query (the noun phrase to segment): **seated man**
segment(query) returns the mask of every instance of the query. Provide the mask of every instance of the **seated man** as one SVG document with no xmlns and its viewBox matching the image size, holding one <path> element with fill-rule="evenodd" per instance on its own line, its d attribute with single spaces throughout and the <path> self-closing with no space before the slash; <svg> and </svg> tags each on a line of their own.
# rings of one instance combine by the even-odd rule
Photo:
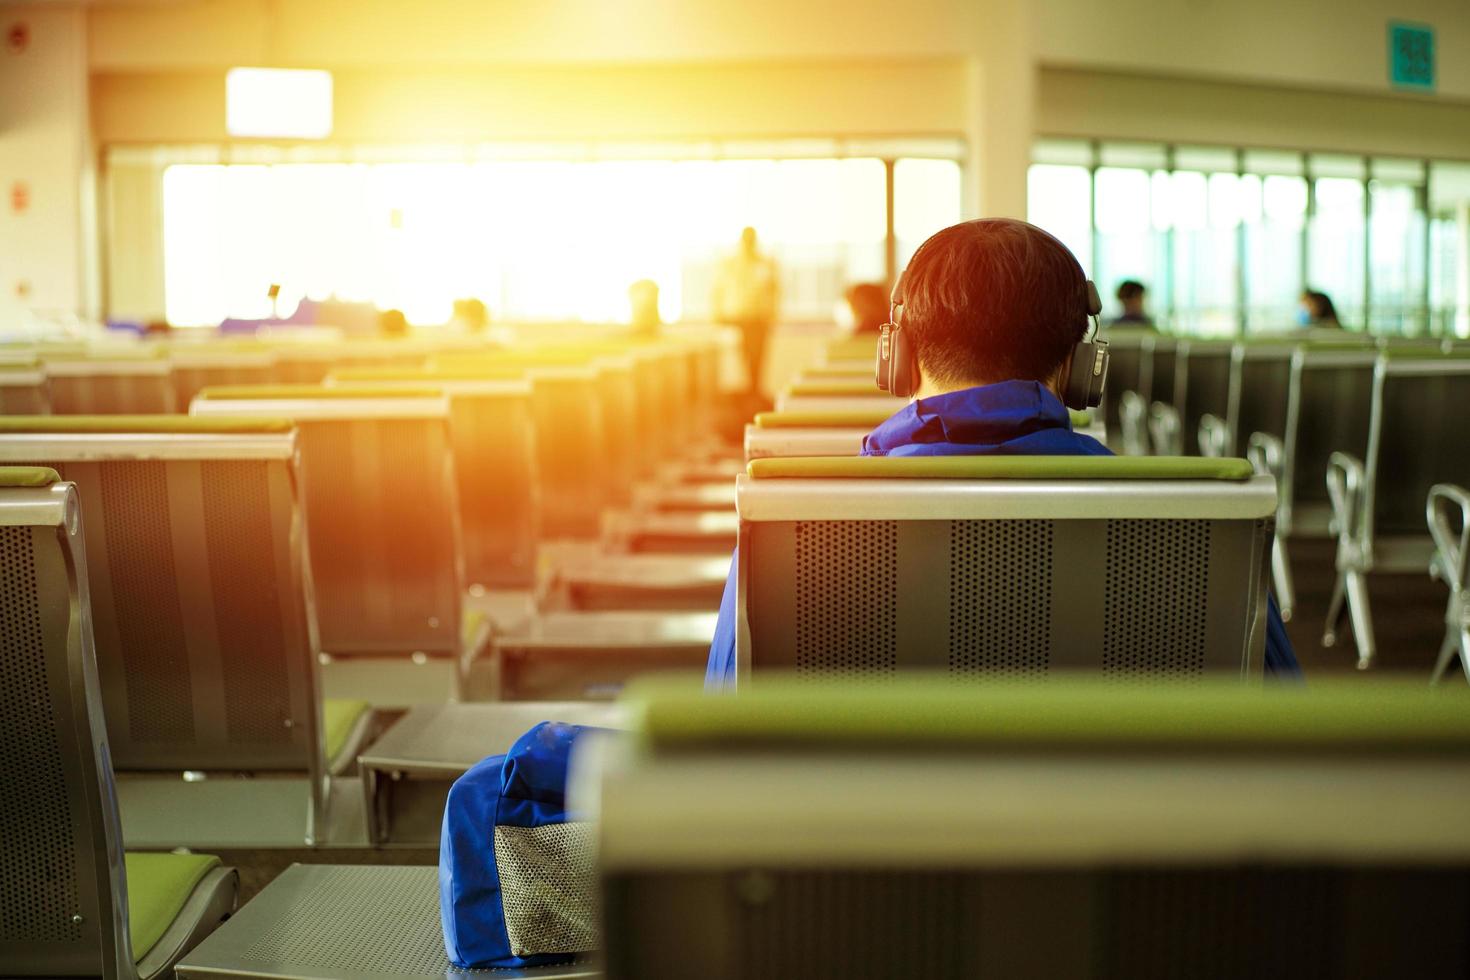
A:
<svg viewBox="0 0 1470 980">
<path fill-rule="evenodd" d="M 1067 385 L 1073 348 L 1083 338 L 1087 325 L 1086 277 L 1078 261 L 1060 241 L 1035 226 L 1016 220 L 977 220 L 954 225 L 935 234 L 920 247 L 901 276 L 901 324 L 917 356 L 920 380 L 915 398 L 863 439 L 863 455 L 1105 455 L 1109 452 L 1098 440 L 1074 432 L 1061 396 Z M 733 684 L 736 659 L 736 565 L 732 562 L 708 664 L 706 686 L 715 688 Z M 1273 598 L 1269 603 L 1265 661 L 1267 674 L 1299 675 L 1296 659 Z"/>
</svg>

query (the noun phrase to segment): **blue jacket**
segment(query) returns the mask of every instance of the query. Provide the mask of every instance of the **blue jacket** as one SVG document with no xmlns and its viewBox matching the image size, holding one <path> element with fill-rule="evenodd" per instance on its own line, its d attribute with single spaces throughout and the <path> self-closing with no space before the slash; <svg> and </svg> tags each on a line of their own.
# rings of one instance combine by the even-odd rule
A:
<svg viewBox="0 0 1470 980">
<path fill-rule="evenodd" d="M 1036 382 L 1009 381 L 952 392 L 909 403 L 866 436 L 862 445 L 862 455 L 914 456 L 935 455 L 1110 455 L 1110 451 L 1094 438 L 1073 432 L 1068 411 L 1051 390 Z M 707 667 L 706 688 L 717 689 L 734 684 L 736 659 L 736 561 L 731 562 Z M 1300 669 L 1273 597 L 1268 603 L 1265 673 L 1280 676 L 1299 676 Z"/>
</svg>

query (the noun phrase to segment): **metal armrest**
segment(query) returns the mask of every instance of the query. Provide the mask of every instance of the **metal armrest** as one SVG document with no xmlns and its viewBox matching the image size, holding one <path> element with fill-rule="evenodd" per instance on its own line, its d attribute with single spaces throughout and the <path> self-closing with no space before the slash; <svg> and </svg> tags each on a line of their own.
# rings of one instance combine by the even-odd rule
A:
<svg viewBox="0 0 1470 980">
<path fill-rule="evenodd" d="M 1426 503 L 1426 517 L 1429 530 L 1436 546 L 1433 569 L 1446 583 L 1453 592 L 1463 591 L 1470 580 L 1470 491 L 1453 484 L 1437 484 L 1430 489 Z M 1453 507 L 1459 507 L 1461 526 L 1458 536 L 1453 530 L 1450 519 Z"/>
<path fill-rule="evenodd" d="M 1182 425 L 1179 411 L 1173 406 L 1160 402 L 1154 402 L 1150 410 L 1149 429 L 1155 453 L 1159 455 L 1182 456 Z"/>
<path fill-rule="evenodd" d="M 1228 454 L 1230 443 L 1230 429 L 1225 420 L 1211 413 L 1205 413 L 1200 420 L 1197 436 L 1201 455 L 1211 457 L 1223 457 Z"/>
<path fill-rule="evenodd" d="M 1366 514 L 1364 508 L 1363 486 L 1367 477 L 1363 463 L 1350 453 L 1334 452 L 1329 458 L 1326 476 L 1326 484 L 1333 513 L 1331 529 L 1338 537 L 1339 543 L 1345 550 L 1340 551 L 1340 560 L 1355 551 L 1366 554 L 1368 546 L 1366 539 Z"/>
<path fill-rule="evenodd" d="M 1119 420 L 1125 455 L 1149 455 L 1149 443 L 1147 431 L 1147 403 L 1137 391 L 1129 390 L 1122 393 L 1119 402 Z"/>
</svg>

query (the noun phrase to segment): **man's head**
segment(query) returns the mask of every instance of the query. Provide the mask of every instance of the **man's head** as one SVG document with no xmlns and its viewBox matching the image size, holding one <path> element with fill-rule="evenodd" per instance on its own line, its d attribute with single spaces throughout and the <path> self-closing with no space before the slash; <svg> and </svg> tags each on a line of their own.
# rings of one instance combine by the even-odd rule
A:
<svg viewBox="0 0 1470 980">
<path fill-rule="evenodd" d="M 1116 295 L 1124 314 L 1128 316 L 1139 316 L 1143 314 L 1146 289 L 1141 283 L 1135 280 L 1125 280 L 1119 284 Z"/>
<path fill-rule="evenodd" d="M 1007 219 L 984 219 L 960 223 L 936 233 L 918 249 L 902 275 L 896 296 L 902 299 L 901 325 L 916 353 L 922 380 L 919 394 L 928 395 L 1007 380 L 1039 380 L 1059 393 L 1064 388 L 1073 348 L 1085 334 L 1088 302 L 1085 272 L 1070 251 L 1055 237 L 1029 223 Z"/>
<path fill-rule="evenodd" d="M 857 283 L 847 289 L 844 297 L 853 319 L 853 329 L 855 333 L 877 333 L 887 321 L 889 313 L 889 297 L 883 286 L 875 283 Z"/>
<path fill-rule="evenodd" d="M 740 237 L 740 249 L 742 253 L 748 256 L 752 256 L 756 254 L 758 249 L 758 241 L 756 229 L 748 226 L 743 228 Z"/>
</svg>

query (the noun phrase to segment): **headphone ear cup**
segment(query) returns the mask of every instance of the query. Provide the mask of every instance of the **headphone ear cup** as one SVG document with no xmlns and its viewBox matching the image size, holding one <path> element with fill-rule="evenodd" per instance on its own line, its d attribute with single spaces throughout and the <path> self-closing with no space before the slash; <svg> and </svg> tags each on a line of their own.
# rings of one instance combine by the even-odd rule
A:
<svg viewBox="0 0 1470 980">
<path fill-rule="evenodd" d="M 891 334 L 889 390 L 895 396 L 905 398 L 911 397 L 918 389 L 918 380 L 917 359 L 905 332 L 896 328 Z"/>
<path fill-rule="evenodd" d="M 1067 408 L 1080 411 L 1098 407 L 1103 398 L 1110 361 L 1107 343 L 1083 341 L 1075 346 L 1063 401 Z"/>
</svg>

